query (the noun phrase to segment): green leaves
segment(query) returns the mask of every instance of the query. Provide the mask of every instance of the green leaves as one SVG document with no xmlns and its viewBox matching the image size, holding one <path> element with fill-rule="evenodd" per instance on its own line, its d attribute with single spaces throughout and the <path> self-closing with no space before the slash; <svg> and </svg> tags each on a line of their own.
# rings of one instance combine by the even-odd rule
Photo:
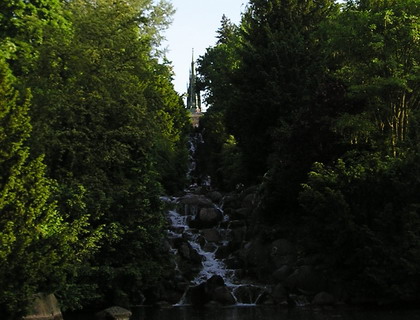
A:
<svg viewBox="0 0 420 320">
<path fill-rule="evenodd" d="M 413 264 L 418 266 L 419 259 L 412 254 L 419 251 L 419 216 L 412 211 L 417 202 L 416 194 L 419 187 L 418 166 L 412 163 L 418 157 L 401 159 L 383 158 L 378 154 L 352 154 L 345 160 L 338 160 L 335 166 L 329 167 L 317 163 L 309 174 L 308 182 L 303 187 L 299 200 L 304 210 L 302 214 L 302 228 L 306 235 L 301 238 L 306 249 L 312 254 L 320 254 L 330 261 L 330 276 L 345 279 L 352 279 L 347 289 L 354 294 L 364 295 L 368 289 L 369 294 L 375 294 L 395 299 L 400 299 L 399 292 L 404 292 L 405 298 L 418 296 L 418 291 L 411 283 L 416 277 L 411 272 Z M 410 274 L 408 281 L 401 279 L 402 274 Z M 411 167 L 411 179 L 406 175 Z M 389 290 L 389 282 L 394 285 L 393 290 Z M 407 246 L 413 249 L 407 251 Z"/>
<path fill-rule="evenodd" d="M 53 181 L 45 177 L 46 167 L 43 161 L 43 157 L 31 158 L 29 149 L 26 145 L 31 130 L 28 114 L 29 102 L 18 103 L 19 99 L 18 93 L 12 86 L 14 82 L 6 62 L 1 58 L 0 63 L 0 173 L 0 285 L 2 289 L 0 296 L 0 309 L 2 314 L 10 316 L 22 315 L 30 300 L 32 295 L 41 290 L 53 291 L 62 284 L 66 276 L 67 263 L 73 264 L 77 261 L 76 256 L 84 257 L 92 251 L 85 248 L 83 255 L 79 245 L 79 237 L 86 229 L 86 225 L 78 219 L 69 219 L 65 222 L 64 217 L 58 210 L 57 204 L 54 200 L 56 189 Z"/>
<path fill-rule="evenodd" d="M 395 157 L 400 152 L 399 147 L 408 140 L 409 120 L 411 112 L 418 107 L 417 95 L 418 79 L 418 67 L 420 47 L 415 35 L 418 34 L 418 19 L 419 13 L 418 6 L 411 0 L 405 1 L 387 1 L 363 2 L 358 6 L 349 6 L 337 17 L 336 24 L 332 26 L 331 31 L 332 44 L 343 60 L 337 70 L 336 75 L 349 85 L 350 93 L 355 97 L 366 101 L 370 115 L 376 126 L 378 135 L 383 135 L 387 147 Z"/>
<path fill-rule="evenodd" d="M 5 293 L 0 298 L 0 307 L 9 306 L 10 311 L 21 311 L 16 307 L 36 291 L 57 291 L 60 296 L 69 299 L 61 301 L 64 307 L 80 307 L 87 295 L 98 303 L 111 303 L 115 293 L 138 293 L 140 286 L 154 286 L 164 267 L 164 258 L 160 248 L 164 222 L 159 196 L 163 193 L 162 185 L 172 191 L 181 187 L 185 177 L 187 152 L 185 141 L 189 124 L 182 102 L 171 83 L 170 66 L 159 62 L 162 57 L 158 49 L 162 31 L 168 24 L 172 8 L 166 0 L 157 3 L 147 0 L 113 1 L 109 0 L 85 1 L 22 1 L 1 1 L 0 12 L 1 58 L 10 59 L 16 79 L 12 77 L 5 61 L 1 60 L 0 104 L 0 165 L 1 211 L 0 224 L 5 233 L 1 235 L 0 257 L 8 261 L 0 267 L 0 284 Z M 106 269 L 108 282 L 104 283 L 101 273 Z M 28 112 L 29 92 L 32 92 L 31 108 Z M 19 95 L 12 85 L 23 88 Z M 7 268 L 17 276 L 11 277 Z M 154 266 L 149 271 L 144 265 Z M 165 158 L 170 165 L 161 162 Z"/>
</svg>

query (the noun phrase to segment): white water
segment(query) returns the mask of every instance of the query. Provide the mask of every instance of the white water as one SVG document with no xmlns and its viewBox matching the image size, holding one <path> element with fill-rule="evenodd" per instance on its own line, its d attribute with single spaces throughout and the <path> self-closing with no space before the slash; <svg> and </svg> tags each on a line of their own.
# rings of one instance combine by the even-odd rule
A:
<svg viewBox="0 0 420 320">
<path fill-rule="evenodd" d="M 172 210 L 167 212 L 172 224 L 172 230 L 168 231 L 169 235 L 174 238 L 186 237 L 190 245 L 199 255 L 203 257 L 202 269 L 196 277 L 191 282 L 192 285 L 197 285 L 209 279 L 211 276 L 218 275 L 224 279 L 227 286 L 234 286 L 233 277 L 234 271 L 227 269 L 224 263 L 220 260 L 216 259 L 215 253 L 219 246 L 225 244 L 227 240 L 223 240 L 218 243 L 213 243 L 214 249 L 210 251 L 205 250 L 205 246 L 202 247 L 199 242 L 200 238 L 200 234 L 198 230 L 192 229 L 188 226 L 188 221 L 193 216 L 183 215 L 174 210 Z M 180 234 L 173 230 L 181 231 Z"/>
<path fill-rule="evenodd" d="M 228 245 L 229 241 L 229 234 L 230 230 L 219 227 L 214 227 L 220 235 L 220 240 L 215 242 L 205 240 L 200 231 L 189 227 L 189 221 L 193 220 L 200 209 L 196 206 L 185 205 L 184 209 L 181 213 L 176 210 L 171 210 L 167 213 L 171 223 L 171 227 L 168 231 L 168 236 L 173 239 L 180 238 L 186 239 L 191 248 L 202 257 L 202 264 L 201 269 L 195 277 L 190 283 L 191 286 L 196 286 L 206 281 L 215 275 L 220 276 L 224 279 L 224 283 L 230 290 L 234 296 L 237 289 L 244 285 L 239 282 L 235 277 L 235 270 L 228 269 L 223 261 L 216 258 L 216 252 L 219 247 Z M 197 134 L 190 137 L 189 146 L 189 156 L 190 162 L 187 177 L 192 180 L 201 180 L 200 185 L 210 188 L 212 179 L 208 176 L 197 179 L 199 177 L 194 177 L 196 166 L 195 156 L 198 145 L 204 143 L 203 138 L 201 134 Z M 238 303 L 238 305 L 254 305 L 260 296 L 265 291 L 264 287 L 253 286 L 261 291 L 261 293 L 255 297 L 249 297 L 249 303 Z M 229 217 L 223 213 L 223 201 L 220 207 L 214 204 L 214 208 L 223 214 L 223 218 L 221 222 L 225 227 L 228 226 Z M 167 197 L 161 199 L 174 204 L 178 202 L 178 198 L 171 198 Z M 197 186 L 196 181 L 185 191 L 188 193 L 192 192 Z M 187 290 L 177 305 L 183 305 Z M 173 254 L 178 254 L 177 249 L 172 249 Z M 245 286 L 252 286 L 254 285 L 245 284 Z M 179 272 L 178 264 L 177 263 L 176 267 Z"/>
</svg>

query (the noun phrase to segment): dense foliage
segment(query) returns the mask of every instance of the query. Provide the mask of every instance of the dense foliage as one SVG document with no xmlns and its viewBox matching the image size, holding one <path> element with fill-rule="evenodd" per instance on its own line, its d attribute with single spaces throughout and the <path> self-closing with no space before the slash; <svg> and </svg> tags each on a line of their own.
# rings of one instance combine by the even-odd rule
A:
<svg viewBox="0 0 420 320">
<path fill-rule="evenodd" d="M 210 109 L 201 121 L 204 139 L 214 146 L 202 165 L 220 176 L 213 180 L 222 188 L 231 189 L 234 184 L 258 184 L 261 195 L 258 208 L 261 221 L 275 227 L 276 237 L 292 238 L 301 246 L 301 255 L 314 257 L 336 283 L 341 283 L 351 296 L 413 300 L 419 297 L 420 245 L 418 199 L 420 173 L 418 167 L 420 58 L 419 7 L 418 0 L 359 0 L 339 4 L 334 1 L 294 0 L 285 1 L 251 0 L 238 27 L 224 19 L 218 33 L 222 39 L 199 59 L 200 78 Z M 211 167 L 216 162 L 218 169 Z"/>
<path fill-rule="evenodd" d="M 172 8 L 165 0 L 158 3 L 147 0 L 113 1 L 109 0 L 37 1 L 5 1 L 0 4 L 1 93 L 0 100 L 1 141 L 0 212 L 1 236 L 0 303 L 2 311 L 21 312 L 36 292 L 56 292 L 65 308 L 76 308 L 90 304 L 135 304 L 142 298 L 141 291 L 156 284 L 167 266 L 162 244 L 164 220 L 160 196 L 166 192 L 174 192 L 184 185 L 187 155 L 186 144 L 189 121 L 181 99 L 172 86 L 170 66 L 158 48 L 162 37 L 161 32 L 170 22 Z"/>
</svg>

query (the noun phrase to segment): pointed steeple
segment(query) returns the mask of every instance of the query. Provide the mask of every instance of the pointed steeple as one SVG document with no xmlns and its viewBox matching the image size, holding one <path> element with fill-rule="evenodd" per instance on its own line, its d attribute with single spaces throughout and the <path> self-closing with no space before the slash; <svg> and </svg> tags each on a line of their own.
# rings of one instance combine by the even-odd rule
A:
<svg viewBox="0 0 420 320">
<path fill-rule="evenodd" d="M 201 112 L 201 103 L 200 94 L 198 90 L 197 89 L 196 82 L 197 82 L 195 66 L 194 53 L 194 49 L 192 49 L 192 58 L 190 70 L 190 74 L 188 87 L 187 98 L 187 107 L 189 111 L 194 112 Z"/>
</svg>

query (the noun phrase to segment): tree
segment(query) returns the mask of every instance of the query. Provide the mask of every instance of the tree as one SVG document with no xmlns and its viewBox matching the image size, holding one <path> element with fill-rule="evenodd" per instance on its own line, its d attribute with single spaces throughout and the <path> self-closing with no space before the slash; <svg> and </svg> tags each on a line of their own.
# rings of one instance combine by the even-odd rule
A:
<svg viewBox="0 0 420 320">
<path fill-rule="evenodd" d="M 342 131 L 353 131 L 352 138 L 360 141 L 368 138 L 383 151 L 395 156 L 401 153 L 409 138 L 410 121 L 413 117 L 413 111 L 419 108 L 419 62 L 420 56 L 419 31 L 419 9 L 418 2 L 410 0 L 398 1 L 390 1 L 377 0 L 373 1 L 349 2 L 330 29 L 331 50 L 338 65 L 335 70 L 335 75 L 349 87 L 349 95 L 354 99 L 365 105 L 364 109 L 351 114 L 344 114 L 342 119 L 347 119 L 339 123 L 338 129 Z M 361 121 L 372 123 L 370 130 L 368 124 L 362 127 L 353 126 Z"/>
<path fill-rule="evenodd" d="M 68 219 L 67 215 L 59 212 L 55 198 L 56 184 L 45 176 L 46 167 L 42 156 L 31 160 L 30 150 L 26 143 L 30 135 L 31 127 L 28 114 L 29 96 L 23 98 L 13 86 L 14 79 L 5 60 L 10 54 L 7 49 L 2 48 L 2 55 L 0 61 L 0 192 L 0 285 L 2 289 L 0 295 L 0 314 L 12 317 L 23 314 L 36 292 L 53 292 L 64 285 L 69 272 L 73 272 L 75 268 L 95 247 L 96 238 L 83 236 L 86 232 L 86 218 Z"/>
<path fill-rule="evenodd" d="M 235 98 L 227 112 L 229 131 L 233 133 L 244 153 L 245 165 L 247 166 L 251 181 L 259 180 L 269 168 L 269 159 L 274 151 L 278 156 L 287 152 L 282 149 L 292 142 L 289 137 L 303 110 L 309 108 L 318 84 L 323 78 L 323 56 L 320 52 L 320 47 L 316 32 L 322 23 L 334 12 L 334 1 L 274 1 L 256 0 L 250 2 L 248 10 L 243 17 L 241 28 L 240 64 L 234 79 Z"/>
<path fill-rule="evenodd" d="M 419 179 L 418 155 L 397 159 L 382 156 L 376 153 L 354 153 L 343 159 L 339 159 L 335 165 L 331 166 L 316 163 L 309 175 L 308 182 L 304 184 L 299 199 L 303 209 L 299 222 L 300 241 L 306 255 L 317 256 L 323 263 L 325 270 L 332 281 L 338 280 L 351 296 L 369 300 L 373 296 L 394 301 L 416 301 L 420 295 L 418 288 L 419 280 L 418 271 L 420 267 L 419 253 L 420 247 L 419 219 L 417 194 L 420 186 Z"/>
<path fill-rule="evenodd" d="M 226 16 L 222 16 L 221 27 L 217 30 L 218 40 L 215 46 L 207 48 L 205 55 L 198 59 L 199 84 L 205 93 L 205 100 L 208 107 L 208 110 L 200 121 L 200 126 L 205 143 L 200 145 L 198 149 L 198 171 L 205 172 L 212 177 L 212 181 L 215 185 L 225 189 L 231 189 L 235 184 L 243 182 L 243 177 L 238 173 L 243 171 L 243 167 L 237 163 L 229 163 L 227 158 L 231 158 L 230 152 L 222 152 L 234 148 L 238 155 L 238 159 L 241 157 L 239 149 L 233 144 L 228 144 L 233 148 L 227 148 L 228 140 L 232 141 L 226 128 L 226 113 L 234 96 L 233 75 L 238 66 L 239 58 L 237 51 L 239 43 L 239 36 L 238 27 L 232 23 Z M 239 174 L 233 174 L 234 171 Z M 227 171 L 227 164 L 229 168 Z"/>
<path fill-rule="evenodd" d="M 107 0 L 90 1 L 77 0 L 66 3 L 72 27 L 71 32 L 62 33 L 51 30 L 41 49 L 36 72 L 28 78 L 27 85 L 33 88 L 34 95 L 32 115 L 34 120 L 34 133 L 32 140 L 37 152 L 45 153 L 50 176 L 58 180 L 61 193 L 61 204 L 82 186 L 85 190 L 84 202 L 92 231 L 103 224 L 105 236 L 100 250 L 69 290 L 73 290 L 88 285 L 90 291 L 83 294 L 95 296 L 97 305 L 114 303 L 125 305 L 138 302 L 138 291 L 155 285 L 165 268 L 164 254 L 161 250 L 164 222 L 162 206 L 159 196 L 163 193 L 162 184 L 170 190 L 180 186 L 165 179 L 183 178 L 185 146 L 184 142 L 187 117 L 180 99 L 170 84 L 171 77 L 168 66 L 158 62 L 159 53 L 156 47 L 160 38 L 158 31 L 167 24 L 167 17 L 173 10 L 164 2 L 154 5 L 152 1 L 135 0 L 122 2 Z M 163 161 L 176 161 L 171 169 L 163 165 Z M 62 297 L 71 298 L 71 292 L 61 292 Z M 95 284 L 98 289 L 92 294 L 91 290 Z M 72 300 L 73 306 L 81 302 Z"/>
<path fill-rule="evenodd" d="M 34 1 L 14 0 L 5 0 L 0 2 L 0 39 L 9 41 L 13 44 L 15 48 L 9 58 L 14 61 L 11 67 L 14 75 L 18 77 L 31 71 L 34 63 L 38 56 L 37 48 L 43 43 L 45 27 L 52 26 L 61 28 L 66 26 L 66 21 L 63 16 L 62 8 L 60 0 L 38 0 Z"/>
</svg>

